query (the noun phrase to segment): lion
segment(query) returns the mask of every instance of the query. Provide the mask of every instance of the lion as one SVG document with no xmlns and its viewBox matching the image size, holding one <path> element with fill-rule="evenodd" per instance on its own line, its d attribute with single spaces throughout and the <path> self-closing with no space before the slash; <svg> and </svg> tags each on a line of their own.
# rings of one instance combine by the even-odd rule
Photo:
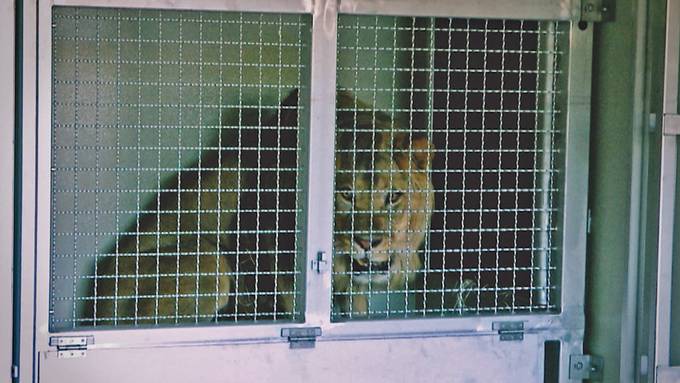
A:
<svg viewBox="0 0 680 383">
<path fill-rule="evenodd" d="M 241 117 L 237 128 L 223 129 L 216 149 L 205 149 L 197 162 L 179 171 L 164 185 L 129 228 L 117 236 L 115 243 L 96 261 L 80 322 L 85 326 L 140 325 L 234 320 L 291 318 L 298 314 L 296 283 L 299 274 L 295 260 L 298 244 L 294 232 L 299 231 L 298 202 L 295 194 L 298 186 L 298 134 L 297 130 L 298 92 L 293 92 L 283 102 L 277 113 L 269 119 L 262 119 L 262 110 L 242 108 L 238 113 Z"/>
<path fill-rule="evenodd" d="M 178 172 L 151 201 L 130 228 L 117 236 L 115 243 L 95 264 L 90 292 L 86 299 L 81 323 L 99 325 L 187 323 L 247 319 L 294 319 L 300 310 L 298 285 L 299 267 L 296 258 L 301 237 L 284 233 L 300 232 L 299 203 L 293 193 L 277 192 L 281 190 L 300 190 L 297 172 L 272 171 L 272 169 L 299 169 L 298 156 L 275 150 L 252 150 L 258 148 L 298 147 L 298 90 L 285 98 L 275 116 L 260 125 L 261 111 L 250 113 L 259 117 L 235 131 L 225 129 L 218 150 L 206 150 L 197 163 Z M 371 106 L 355 99 L 349 91 L 339 90 L 337 96 L 336 184 L 333 271 L 334 305 L 344 312 L 352 311 L 356 315 L 368 315 L 368 292 L 378 290 L 398 291 L 414 283 L 416 271 L 423 267 L 418 251 L 427 233 L 434 196 L 429 176 L 432 157 L 429 142 L 423 133 L 406 131 L 381 112 L 373 112 Z M 346 108 L 357 108 L 358 112 L 346 112 Z M 280 127 L 272 129 L 259 129 L 263 126 Z"/>
<path fill-rule="evenodd" d="M 364 316 L 369 315 L 369 293 L 402 292 L 415 283 L 417 271 L 423 268 L 419 252 L 429 229 L 434 199 L 434 191 L 430 176 L 433 150 L 425 132 L 403 128 L 383 113 L 373 111 L 370 105 L 355 99 L 347 92 L 338 92 L 338 104 L 335 167 L 335 197 L 333 271 L 334 306 L 341 315 Z"/>
</svg>

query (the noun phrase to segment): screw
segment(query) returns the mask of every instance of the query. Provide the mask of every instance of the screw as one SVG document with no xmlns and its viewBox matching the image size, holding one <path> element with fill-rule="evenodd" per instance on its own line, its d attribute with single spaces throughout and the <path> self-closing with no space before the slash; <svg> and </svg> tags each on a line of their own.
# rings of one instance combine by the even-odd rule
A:
<svg viewBox="0 0 680 383">
<path fill-rule="evenodd" d="M 594 5 L 592 3 L 588 3 L 585 7 L 586 12 L 593 12 L 594 10 Z"/>
<path fill-rule="evenodd" d="M 574 367 L 578 370 L 582 370 L 583 368 L 584 367 L 582 362 L 577 362 Z"/>
</svg>

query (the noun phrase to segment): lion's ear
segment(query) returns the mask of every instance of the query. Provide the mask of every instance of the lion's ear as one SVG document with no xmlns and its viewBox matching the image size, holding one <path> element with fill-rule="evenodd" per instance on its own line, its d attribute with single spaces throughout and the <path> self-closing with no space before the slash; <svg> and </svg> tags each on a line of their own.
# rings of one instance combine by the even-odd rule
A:
<svg viewBox="0 0 680 383">
<path fill-rule="evenodd" d="M 427 137 L 421 133 L 402 133 L 395 137 L 394 144 L 395 153 L 394 156 L 398 166 L 403 169 L 413 168 L 423 170 L 430 169 L 433 157 L 432 147 Z M 406 154 L 410 154 L 410 158 Z"/>
</svg>

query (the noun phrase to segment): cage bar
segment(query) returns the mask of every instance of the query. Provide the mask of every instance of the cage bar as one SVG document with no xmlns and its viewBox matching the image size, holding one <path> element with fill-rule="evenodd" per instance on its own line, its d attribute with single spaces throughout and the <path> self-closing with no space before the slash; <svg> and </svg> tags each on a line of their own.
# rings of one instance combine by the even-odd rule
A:
<svg viewBox="0 0 680 383">
<path fill-rule="evenodd" d="M 560 88 L 564 74 L 561 63 L 566 47 L 556 43 L 566 31 L 562 23 L 525 20 L 362 16 L 342 14 L 338 20 L 338 99 L 336 129 L 335 207 L 333 293 L 333 320 L 397 318 L 475 314 L 510 314 L 558 311 L 557 240 L 561 185 L 562 110 L 556 100 L 565 90 Z"/>
<path fill-rule="evenodd" d="M 303 320 L 301 263 L 303 200 L 297 196 L 302 193 L 304 168 L 300 156 L 307 121 L 303 116 L 307 109 L 310 16 L 302 14 L 254 13 L 75 7 L 53 7 L 52 108 L 50 328 L 55 332 L 81 328 L 237 322 L 298 321 Z"/>
</svg>

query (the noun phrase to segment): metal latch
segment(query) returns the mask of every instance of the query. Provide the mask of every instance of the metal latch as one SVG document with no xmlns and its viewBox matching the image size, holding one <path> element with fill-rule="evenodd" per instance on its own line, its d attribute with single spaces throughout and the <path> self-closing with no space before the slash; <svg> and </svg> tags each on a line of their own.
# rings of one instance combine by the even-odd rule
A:
<svg viewBox="0 0 680 383">
<path fill-rule="evenodd" d="M 592 381 L 601 381 L 603 378 L 603 371 L 604 361 L 602 357 L 593 355 L 570 355 L 569 379 L 576 380 L 581 380 L 588 379 Z"/>
<path fill-rule="evenodd" d="M 69 336 L 67 337 L 49 337 L 49 345 L 57 348 L 57 358 L 79 358 L 86 357 L 87 345 L 94 343 L 94 336 Z"/>
<path fill-rule="evenodd" d="M 297 328 L 281 328 L 281 336 L 288 338 L 290 348 L 293 349 L 314 348 L 315 346 L 316 337 L 321 336 L 321 327 L 299 327 Z"/>
<path fill-rule="evenodd" d="M 603 0 L 582 0 L 581 3 L 580 21 L 589 22 L 601 22 L 607 18 L 608 9 Z"/>
<path fill-rule="evenodd" d="M 318 273 L 321 273 L 326 271 L 328 266 L 327 254 L 323 251 L 319 251 L 318 253 L 317 251 L 316 259 L 311 260 L 311 268 Z"/>
<path fill-rule="evenodd" d="M 522 341 L 524 333 L 524 322 L 520 321 L 509 321 L 505 322 L 492 322 L 492 329 L 498 332 L 501 341 Z"/>
<path fill-rule="evenodd" d="M 676 114 L 664 114 L 663 119 L 663 134 L 669 136 L 676 136 L 680 135 L 680 115 Z"/>
</svg>

